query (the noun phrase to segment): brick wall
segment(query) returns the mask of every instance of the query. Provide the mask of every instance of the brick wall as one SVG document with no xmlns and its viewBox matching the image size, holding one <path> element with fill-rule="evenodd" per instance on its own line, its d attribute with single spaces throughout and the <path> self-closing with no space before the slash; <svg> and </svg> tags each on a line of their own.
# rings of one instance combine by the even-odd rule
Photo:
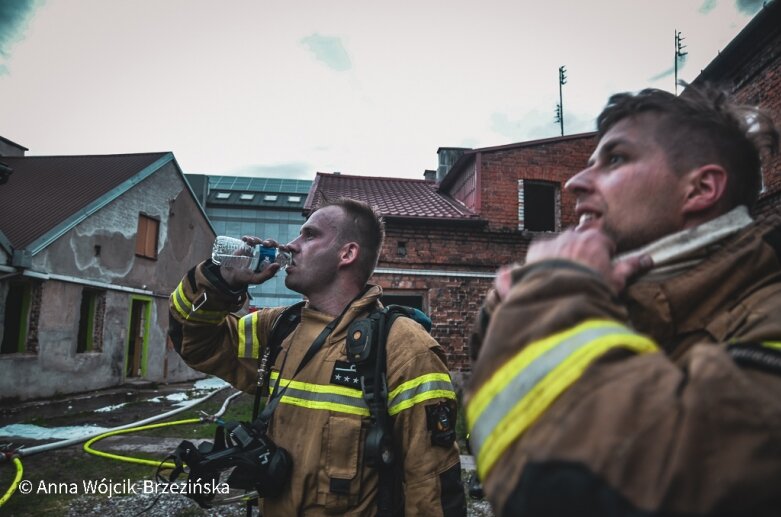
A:
<svg viewBox="0 0 781 517">
<path fill-rule="evenodd" d="M 534 234 L 518 230 L 518 181 L 524 179 L 559 183 L 561 192 L 558 198 L 561 209 L 560 223 L 564 227 L 575 223 L 574 198 L 563 192 L 563 183 L 584 166 L 596 143 L 594 135 L 577 137 L 480 150 L 478 159 L 463 170 L 463 174 L 470 174 L 477 166 L 480 174 L 481 224 L 458 222 L 443 223 L 430 220 L 414 221 L 390 218 L 386 220 L 386 237 L 378 266 L 378 270 L 393 270 L 394 274 L 378 273 L 373 278 L 386 292 L 401 291 L 421 293 L 433 322 L 432 334 L 445 349 L 451 370 L 461 372 L 469 370 L 468 336 L 473 326 L 475 317 L 493 281 L 492 277 L 499 266 L 514 262 L 522 262 Z M 405 255 L 398 254 L 399 242 L 405 243 Z M 435 271 L 437 275 L 413 273 L 420 270 Z M 456 188 L 463 182 L 455 181 L 451 184 Z"/>
<path fill-rule="evenodd" d="M 739 101 L 751 105 L 756 105 L 770 113 L 777 126 L 781 125 L 781 6 L 778 1 L 765 7 L 765 11 L 756 16 L 760 22 L 747 27 L 748 32 L 742 33 L 711 63 L 694 83 L 710 82 L 728 88 Z M 763 177 L 765 189 L 760 196 L 757 213 L 762 214 L 780 210 L 781 204 L 781 153 L 775 156 L 766 158 L 763 164 Z"/>
<path fill-rule="evenodd" d="M 511 233 L 491 230 L 487 227 L 453 223 L 445 224 L 420 221 L 415 223 L 390 219 L 386 223 L 386 237 L 378 266 L 378 271 L 391 270 L 395 273 L 378 273 L 371 279 L 389 293 L 396 292 L 422 294 L 424 299 L 424 306 L 433 321 L 432 335 L 445 350 L 449 368 L 456 372 L 469 371 L 468 335 L 473 326 L 475 317 L 492 283 L 492 276 L 500 265 L 523 260 L 531 238 L 516 231 Z M 406 256 L 398 256 L 398 242 L 405 242 Z M 476 277 L 468 274 L 484 275 Z"/>
<path fill-rule="evenodd" d="M 576 222 L 574 211 L 575 198 L 563 190 L 564 182 L 583 168 L 597 143 L 596 137 L 591 134 L 580 137 L 550 140 L 536 145 L 509 146 L 482 151 L 478 160 L 482 195 L 481 217 L 488 220 L 490 228 L 497 231 L 515 231 L 518 227 L 519 200 L 518 191 L 518 180 L 535 180 L 556 183 L 560 186 L 561 224 L 564 228 Z"/>
</svg>

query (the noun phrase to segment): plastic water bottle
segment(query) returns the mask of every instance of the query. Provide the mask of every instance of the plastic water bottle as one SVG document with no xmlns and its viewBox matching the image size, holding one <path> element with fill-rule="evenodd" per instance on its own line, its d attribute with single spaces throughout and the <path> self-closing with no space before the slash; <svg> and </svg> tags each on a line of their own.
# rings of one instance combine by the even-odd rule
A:
<svg viewBox="0 0 781 517">
<path fill-rule="evenodd" d="M 249 269 L 255 272 L 260 272 L 272 263 L 279 263 L 281 271 L 286 269 L 293 259 L 289 252 L 279 250 L 275 248 L 258 245 L 253 246 L 240 239 L 226 236 L 218 236 L 214 242 L 212 253 L 212 261 L 220 266 L 238 269 Z"/>
</svg>

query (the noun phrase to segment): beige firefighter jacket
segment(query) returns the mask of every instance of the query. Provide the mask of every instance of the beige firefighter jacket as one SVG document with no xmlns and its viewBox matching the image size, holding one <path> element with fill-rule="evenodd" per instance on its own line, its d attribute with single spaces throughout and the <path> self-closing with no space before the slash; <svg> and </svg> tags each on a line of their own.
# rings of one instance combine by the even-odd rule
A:
<svg viewBox="0 0 781 517">
<path fill-rule="evenodd" d="M 318 515 L 372 515 L 376 514 L 377 470 L 364 464 L 364 442 L 369 423 L 369 411 L 362 394 L 359 381 L 347 362 L 345 343 L 347 329 L 352 321 L 366 316 L 379 305 L 380 287 L 372 286 L 362 297 L 354 302 L 318 352 L 295 377 L 291 378 L 309 347 L 332 318 L 305 305 L 302 311 L 300 324 L 283 342 L 270 376 L 272 389 L 284 360 L 280 390 L 288 385 L 270 423 L 268 434 L 277 445 L 286 449 L 293 458 L 292 478 L 284 492 L 263 502 L 265 516 Z M 459 450 L 455 442 L 442 443 L 443 432 L 431 418 L 446 415 L 453 419 L 444 426 L 455 426 L 455 394 L 440 346 L 419 324 L 408 318 L 396 318 L 387 340 L 388 411 L 393 422 L 395 443 L 401 457 L 405 515 L 465 515 L 464 493 L 460 479 Z M 241 308 L 245 294 L 231 293 L 205 266 L 207 261 L 188 273 L 171 297 L 172 338 L 184 360 L 194 369 L 219 376 L 243 391 L 254 392 L 257 379 L 258 359 L 267 344 L 273 324 L 284 308 L 264 309 L 240 318 L 230 313 Z"/>
<path fill-rule="evenodd" d="M 482 344 L 465 399 L 471 444 L 486 491 L 499 515 L 731 515 L 760 516 L 781 515 L 781 302 L 781 225 L 777 217 L 753 224 L 721 243 L 699 265 L 666 280 L 641 279 L 629 287 L 623 299 L 618 300 L 596 274 L 572 262 L 546 261 L 518 269 L 506 300 L 486 310 L 474 342 Z"/>
</svg>

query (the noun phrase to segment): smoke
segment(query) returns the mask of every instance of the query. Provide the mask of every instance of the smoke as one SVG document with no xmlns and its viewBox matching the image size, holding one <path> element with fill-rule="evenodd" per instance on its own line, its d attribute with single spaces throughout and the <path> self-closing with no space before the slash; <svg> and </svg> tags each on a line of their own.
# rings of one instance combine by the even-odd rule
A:
<svg viewBox="0 0 781 517">
<path fill-rule="evenodd" d="M 763 6 L 766 0 L 736 0 L 736 6 L 738 10 L 748 15 L 752 15 L 759 11 Z"/>
<path fill-rule="evenodd" d="M 11 54 L 10 50 L 14 43 L 20 40 L 24 37 L 24 33 L 35 9 L 40 2 L 37 0 L 2 0 L 0 3 L 0 61 L 7 59 Z M 0 76 L 8 72 L 7 66 L 0 62 Z"/>
</svg>

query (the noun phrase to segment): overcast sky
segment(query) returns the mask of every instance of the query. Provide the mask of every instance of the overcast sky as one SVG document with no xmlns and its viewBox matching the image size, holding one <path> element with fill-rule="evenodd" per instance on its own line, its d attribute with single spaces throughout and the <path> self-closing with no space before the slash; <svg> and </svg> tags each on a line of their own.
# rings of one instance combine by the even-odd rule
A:
<svg viewBox="0 0 781 517">
<path fill-rule="evenodd" d="M 172 151 L 185 173 L 264 176 L 312 179 L 317 171 L 422 179 L 424 169 L 436 169 L 438 147 L 485 147 L 560 135 L 553 113 L 559 100 L 558 67 L 565 64 L 568 78 L 563 88 L 565 135 L 594 130 L 594 119 L 611 93 L 653 86 L 673 91 L 674 30 L 682 31 L 687 53 L 678 78 L 691 81 L 728 43 L 762 6 L 762 0 L 394 0 L 0 0 L 0 135 L 30 148 L 28 155 L 87 154 Z"/>
</svg>

